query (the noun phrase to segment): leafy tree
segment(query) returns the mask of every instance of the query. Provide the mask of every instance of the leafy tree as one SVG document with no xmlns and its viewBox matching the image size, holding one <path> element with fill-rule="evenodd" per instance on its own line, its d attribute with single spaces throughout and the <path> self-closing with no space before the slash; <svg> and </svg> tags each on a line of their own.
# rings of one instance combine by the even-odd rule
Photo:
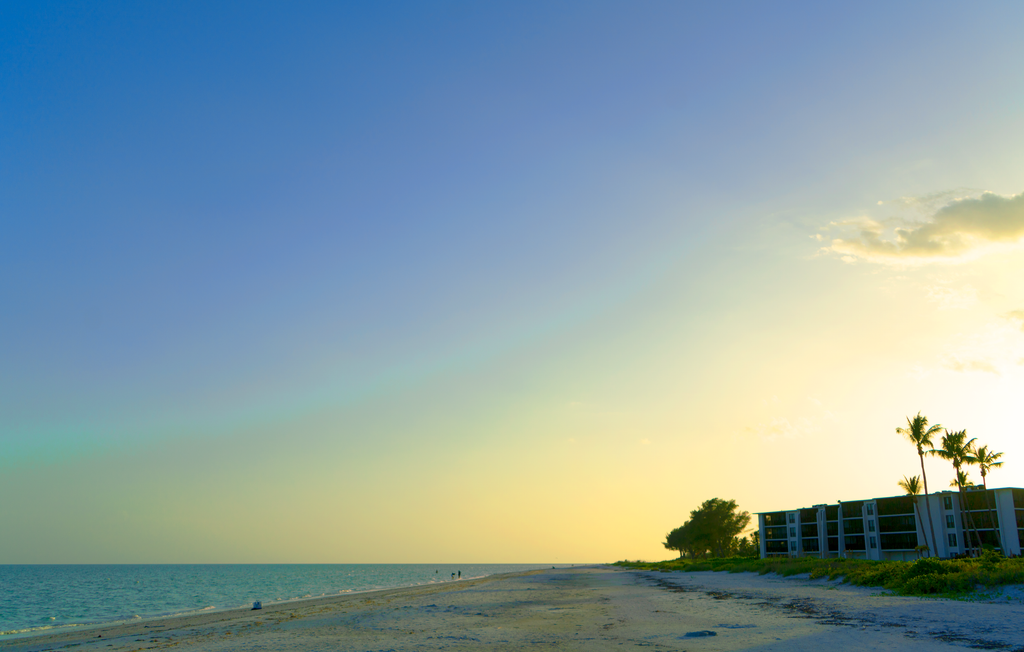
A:
<svg viewBox="0 0 1024 652">
<path fill-rule="evenodd" d="M 688 554 L 691 558 L 695 558 L 699 555 L 706 556 L 707 548 L 706 541 L 701 537 L 692 522 L 688 520 L 681 526 L 676 528 L 666 535 L 666 541 L 662 544 L 668 549 L 678 551 L 681 559 Z"/>
<path fill-rule="evenodd" d="M 690 518 L 681 526 L 669 532 L 663 545 L 668 549 L 678 551 L 681 557 L 687 554 L 694 559 L 698 556 L 707 557 L 709 551 L 716 557 L 723 557 L 739 551 L 741 544 L 737 537 L 749 524 L 751 518 L 749 512 L 739 511 L 735 501 L 714 498 L 704 502 L 699 508 L 690 512 Z M 759 540 L 752 544 L 759 552 Z"/>
<path fill-rule="evenodd" d="M 695 529 L 694 536 L 699 545 L 706 546 L 705 550 L 710 550 L 716 557 L 723 557 L 728 554 L 735 538 L 739 534 L 748 526 L 751 519 L 750 513 L 743 511 L 738 511 L 736 500 L 723 500 L 716 497 L 706 501 L 697 509 L 691 512 L 690 522 Z"/>
<path fill-rule="evenodd" d="M 897 427 L 896 432 L 906 437 L 910 442 L 916 446 L 920 461 L 925 499 L 925 504 L 931 536 L 931 545 L 926 540 L 926 545 L 929 545 L 929 550 L 938 550 L 933 522 L 930 507 L 929 493 L 925 468 L 923 460 L 926 453 L 926 448 L 930 450 L 934 448 L 933 436 L 937 434 L 943 428 L 938 423 L 928 428 L 928 419 L 919 412 L 913 419 L 907 418 L 907 428 Z"/>
<path fill-rule="evenodd" d="M 687 535 L 685 525 L 674 529 L 667 534 L 665 542 L 663 542 L 664 547 L 670 550 L 678 551 L 680 559 L 682 559 L 687 549 Z"/>
<path fill-rule="evenodd" d="M 918 496 L 921 492 L 921 477 L 916 475 L 909 478 L 905 475 L 897 484 L 909 495 L 914 497 L 915 503 L 918 503 L 915 513 L 920 528 L 923 534 L 925 532 L 921 518 L 921 513 Z M 924 547 L 924 549 L 928 549 L 927 543 Z"/>
<path fill-rule="evenodd" d="M 742 557 L 759 557 L 760 553 L 760 545 L 759 532 L 755 530 L 746 537 L 736 539 L 736 555 Z"/>
</svg>

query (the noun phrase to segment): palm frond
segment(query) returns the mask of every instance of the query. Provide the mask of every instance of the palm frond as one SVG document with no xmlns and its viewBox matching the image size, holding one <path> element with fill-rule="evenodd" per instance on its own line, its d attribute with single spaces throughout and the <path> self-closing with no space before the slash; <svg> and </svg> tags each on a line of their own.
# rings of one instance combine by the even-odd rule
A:
<svg viewBox="0 0 1024 652">
<path fill-rule="evenodd" d="M 921 491 L 922 484 L 921 483 L 921 477 L 917 475 L 909 477 L 904 476 L 902 480 L 898 481 L 897 485 L 909 494 L 907 495 L 918 495 Z"/>
<path fill-rule="evenodd" d="M 988 445 L 977 447 L 972 449 L 972 457 L 980 468 L 983 474 L 987 474 L 990 469 L 1002 466 L 1004 462 L 998 461 L 1004 454 L 1001 452 L 990 451 Z"/>
<path fill-rule="evenodd" d="M 958 470 L 956 479 L 952 480 L 949 486 L 955 488 L 974 486 L 974 484 L 963 470 Z"/>
<path fill-rule="evenodd" d="M 934 443 L 931 437 L 937 433 L 943 428 L 939 423 L 928 427 L 928 419 L 919 412 L 914 418 L 907 417 L 907 428 L 897 427 L 896 432 L 904 436 L 913 444 L 917 447 L 919 454 L 925 454 L 925 448 L 934 448 Z"/>
</svg>

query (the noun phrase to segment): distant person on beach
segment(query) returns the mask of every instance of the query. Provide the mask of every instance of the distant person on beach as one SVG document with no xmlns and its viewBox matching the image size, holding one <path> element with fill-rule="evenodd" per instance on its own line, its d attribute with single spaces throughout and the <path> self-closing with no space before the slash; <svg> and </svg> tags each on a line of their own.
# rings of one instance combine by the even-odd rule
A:
<svg viewBox="0 0 1024 652">
<path fill-rule="evenodd" d="M 451 575 L 451 579 L 453 580 L 455 579 L 455 575 L 454 571 Z"/>
<path fill-rule="evenodd" d="M 459 570 L 458 573 L 458 579 L 461 579 L 461 570 Z"/>
</svg>

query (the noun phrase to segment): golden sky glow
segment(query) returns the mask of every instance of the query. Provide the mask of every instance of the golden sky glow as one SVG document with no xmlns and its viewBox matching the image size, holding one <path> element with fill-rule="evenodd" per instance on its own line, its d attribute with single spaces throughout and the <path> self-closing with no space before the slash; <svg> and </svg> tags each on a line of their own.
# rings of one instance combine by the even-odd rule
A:
<svg viewBox="0 0 1024 652">
<path fill-rule="evenodd" d="M 990 484 L 1024 487 L 1024 446 L 1019 415 L 1024 389 L 1024 151 L 1018 5 L 1001 6 L 1002 17 L 902 10 L 874 17 L 837 9 L 742 17 L 670 6 L 633 13 L 614 5 L 509 15 L 497 6 L 466 17 L 426 14 L 408 24 L 382 12 L 337 9 L 250 17 L 281 40 L 226 35 L 249 56 L 238 59 L 208 35 L 193 34 L 203 67 L 167 54 L 135 16 L 74 17 L 71 41 L 44 15 L 0 22 L 44 35 L 37 47 L 6 38 L 11 54 L 8 119 L 19 126 L 0 152 L 22 164 L 0 186 L 5 227 L 0 424 L 0 562 L 575 562 L 665 558 L 661 539 L 702 501 L 718 495 L 754 512 L 899 493 L 897 479 L 918 472 L 916 453 L 894 430 L 917 412 L 1006 453 Z M 929 486 L 945 489 L 953 470 L 931 458 Z M 82 60 L 93 85 L 72 84 L 71 60 Z M 165 16 L 186 33 L 205 20 Z"/>
</svg>

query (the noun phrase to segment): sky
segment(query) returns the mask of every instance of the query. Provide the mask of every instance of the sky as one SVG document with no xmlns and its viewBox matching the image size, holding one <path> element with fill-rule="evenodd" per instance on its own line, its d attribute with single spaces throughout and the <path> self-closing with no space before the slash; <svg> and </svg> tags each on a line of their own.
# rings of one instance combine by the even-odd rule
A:
<svg viewBox="0 0 1024 652">
<path fill-rule="evenodd" d="M 1020 3 L 672 3 L 668 2 L 94 3 L 9 2 L 0 11 L 0 563 L 570 563 L 671 557 L 660 542 L 705 499 L 732 499 L 750 513 L 899 494 L 898 479 L 920 472 L 915 449 L 894 431 L 917 413 L 1005 454 L 989 485 L 1024 487 L 1024 440 L 1019 412 L 1024 386 L 1024 59 Z M 926 461 L 931 490 L 947 489 L 953 468 L 934 457 Z"/>
</svg>

